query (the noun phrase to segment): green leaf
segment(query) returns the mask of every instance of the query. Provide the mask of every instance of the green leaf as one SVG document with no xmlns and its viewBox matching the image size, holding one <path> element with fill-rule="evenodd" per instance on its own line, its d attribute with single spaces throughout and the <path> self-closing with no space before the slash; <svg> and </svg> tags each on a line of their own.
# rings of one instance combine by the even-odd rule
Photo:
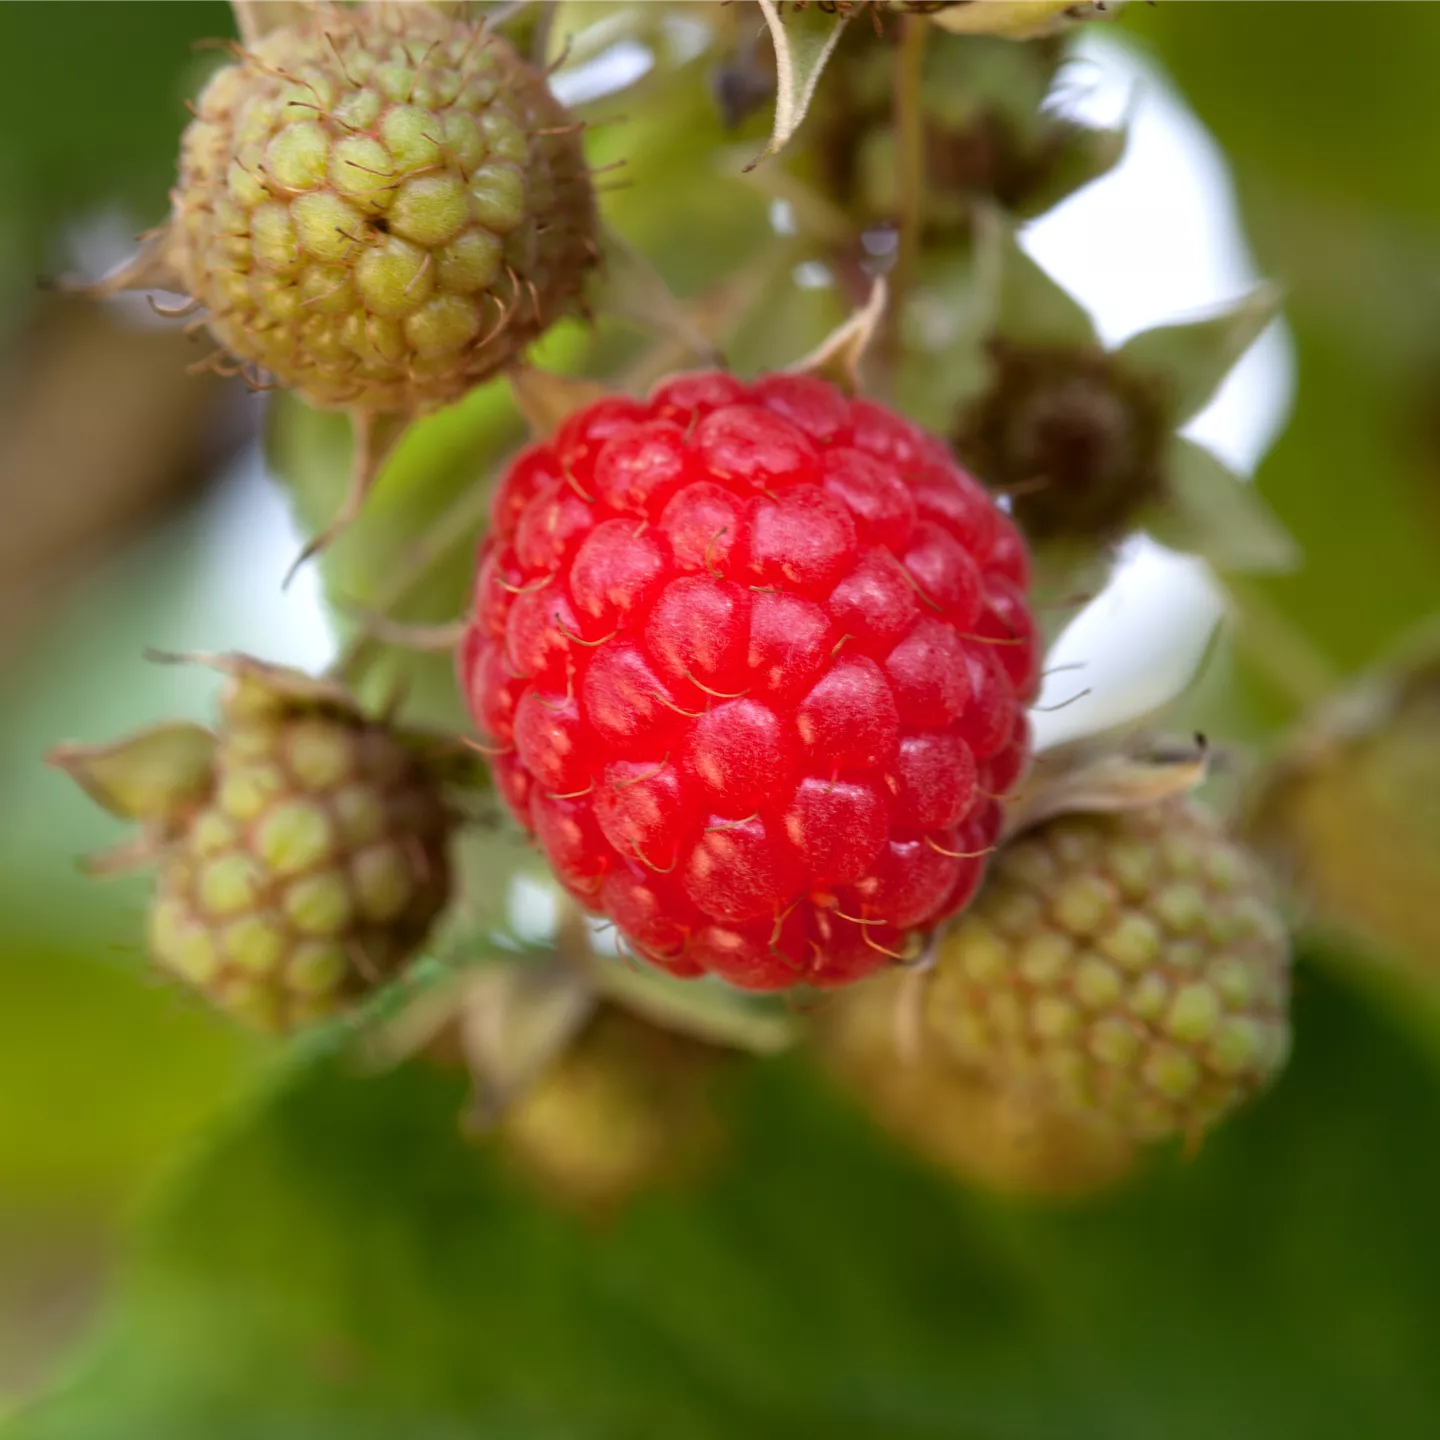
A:
<svg viewBox="0 0 1440 1440">
<path fill-rule="evenodd" d="M 1183 437 L 1172 437 L 1165 463 L 1167 496 L 1143 516 L 1142 525 L 1155 539 L 1175 550 L 1200 556 L 1221 570 L 1245 572 L 1283 572 L 1295 567 L 1300 558 L 1297 546 L 1257 493 L 1255 487 L 1229 469 L 1209 450 Z"/>
<path fill-rule="evenodd" d="M 1172 424 L 1181 426 L 1206 406 L 1230 370 L 1279 312 L 1280 292 L 1271 285 L 1260 285 L 1236 304 L 1203 320 L 1154 328 L 1135 335 L 1121 346 L 1116 357 L 1136 374 L 1152 374 L 1161 378 Z"/>
<path fill-rule="evenodd" d="M 1290 7 L 1179 4 L 1130 9 L 1134 28 L 1152 42 L 1224 151 L 1231 168 L 1249 240 L 1263 272 L 1284 278 L 1286 320 L 1294 344 L 1298 387 L 1288 425 L 1258 472 L 1263 494 L 1305 552 L 1305 567 L 1264 585 L 1277 611 L 1345 669 L 1368 665 L 1388 639 L 1434 607 L 1440 548 L 1434 493 L 1433 369 L 1440 302 L 1433 275 L 1434 235 L 1440 216 L 1438 172 L 1414 161 L 1440 144 L 1440 109 L 1433 105 L 1427 67 L 1440 41 L 1440 6 L 1412 5 Z"/>
<path fill-rule="evenodd" d="M 359 610 L 405 621 L 444 622 L 463 614 L 474 572 L 474 549 L 486 518 L 491 477 L 502 456 L 524 436 L 503 381 L 479 388 L 459 403 L 407 428 L 360 513 L 319 559 L 328 597 L 344 623 Z M 287 486 L 305 532 L 312 533 L 332 521 L 347 486 L 352 465 L 352 427 L 345 414 L 314 410 L 288 394 L 270 407 L 266 454 L 272 470 Z M 452 665 L 448 657 L 416 654 L 386 645 L 379 664 L 366 674 L 362 695 L 379 703 L 408 686 L 407 716 L 447 724 L 457 719 Z"/>
<path fill-rule="evenodd" d="M 776 67 L 776 101 L 771 139 L 765 149 L 747 168 L 752 168 L 781 151 L 797 131 L 812 100 L 818 81 L 849 19 L 815 5 L 802 10 L 792 8 L 783 11 L 777 0 L 758 0 L 774 44 Z"/>
<path fill-rule="evenodd" d="M 33 292 L 36 273 L 73 260 L 58 244 L 65 226 L 116 208 L 139 229 L 161 222 L 167 211 L 166 190 L 173 183 L 179 138 L 187 120 L 184 104 L 222 57 L 193 53 L 197 40 L 234 35 L 234 21 L 226 4 L 207 2 L 133 7 L 87 2 L 65 10 L 47 5 L 0 6 L 0 53 L 26 60 L 10 66 L 0 93 L 0 171 L 8 188 L 7 220 L 14 228 L 14 265 L 0 274 L 0 291 Z"/>
<path fill-rule="evenodd" d="M 419 1067 L 359 1081 L 333 1061 L 298 1072 L 226 1138 L 177 1193 L 131 1270 L 110 1323 L 70 1387 L 1 1430 L 6 1440 L 134 1440 L 203 1435 L 208 1440 L 487 1440 L 842 1436 L 882 1440 L 1088 1440 L 1164 1435 L 1167 1440 L 1352 1440 L 1356 1434 L 1423 1434 L 1440 1401 L 1440 1374 L 1429 1362 L 1440 1314 L 1440 1253 L 1432 1243 L 1440 1163 L 1416 1138 L 1440 1127 L 1440 1099 L 1404 1039 L 1323 974 L 1308 974 L 1298 1003 L 1298 1056 L 1276 1092 L 1218 1133 L 1192 1161 L 1162 1156 L 1138 1186 L 1086 1209 L 1051 1211 L 979 1199 L 922 1166 L 831 1093 L 800 1059 L 736 1064 L 719 1112 L 732 1126 L 729 1162 L 702 1187 L 647 1195 L 602 1227 L 547 1209 L 495 1154 L 469 1149 L 455 1131 L 462 1083 Z"/>
</svg>

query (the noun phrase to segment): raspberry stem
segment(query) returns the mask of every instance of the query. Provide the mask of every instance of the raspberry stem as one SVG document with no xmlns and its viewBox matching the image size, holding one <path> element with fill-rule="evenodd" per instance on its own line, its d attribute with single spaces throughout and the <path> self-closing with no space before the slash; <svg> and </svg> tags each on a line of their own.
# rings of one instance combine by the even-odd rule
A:
<svg viewBox="0 0 1440 1440">
<path fill-rule="evenodd" d="M 891 278 L 891 301 L 885 324 L 884 369 L 887 378 L 894 372 L 901 348 L 904 310 L 917 262 L 924 223 L 925 151 L 923 100 L 923 69 L 928 23 L 924 16 L 905 14 L 899 19 L 901 28 L 894 83 L 894 116 L 899 184 L 898 193 L 898 250 Z"/>
</svg>

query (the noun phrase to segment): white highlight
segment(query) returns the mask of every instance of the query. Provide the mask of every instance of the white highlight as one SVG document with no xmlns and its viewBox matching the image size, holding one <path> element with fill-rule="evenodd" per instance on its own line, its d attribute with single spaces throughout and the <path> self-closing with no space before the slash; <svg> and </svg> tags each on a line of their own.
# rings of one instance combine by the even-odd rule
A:
<svg viewBox="0 0 1440 1440">
<path fill-rule="evenodd" d="M 1239 297 L 1260 277 L 1241 234 L 1238 212 L 1223 154 L 1162 73 L 1114 37 L 1087 31 L 1077 48 L 1079 85 L 1068 87 L 1060 108 L 1091 123 L 1115 124 L 1129 115 L 1132 128 L 1126 154 L 1116 169 L 1026 228 L 1021 237 L 1027 251 L 1092 313 L 1103 341 L 1112 346 L 1143 328 L 1185 319 Z M 1066 629 L 1048 657 L 1048 666 L 1082 666 L 1052 674 L 1043 689 L 1034 723 L 1038 745 L 1050 746 L 1141 714 L 1176 694 L 1192 676 L 1221 612 L 1221 599 L 1203 564 L 1142 538 L 1132 542 L 1109 585 Z M 1240 362 L 1207 408 L 1184 429 L 1244 474 L 1254 469 L 1284 423 L 1294 390 L 1294 353 L 1282 323 L 1275 323 Z M 1042 707 L 1061 705 L 1088 687 L 1091 693 L 1049 714 Z"/>
<path fill-rule="evenodd" d="M 205 608 L 215 619 L 215 629 L 206 635 L 202 649 L 255 653 L 268 660 L 318 673 L 336 657 L 336 641 L 324 608 L 318 563 L 314 559 L 299 569 L 287 589 L 282 589 L 284 577 L 305 543 L 296 527 L 284 491 L 268 480 L 259 444 L 246 448 L 209 499 L 202 529 L 204 552 L 197 569 L 206 586 Z"/>
<path fill-rule="evenodd" d="M 808 260 L 795 265 L 792 272 L 792 278 L 797 287 L 806 290 L 816 290 L 832 288 L 834 281 L 831 272 L 827 266 L 820 261 Z"/>
<path fill-rule="evenodd" d="M 559 897 L 555 887 L 525 873 L 513 876 L 506 899 L 507 918 L 509 933 L 524 943 L 539 946 L 553 944 L 559 922 Z"/>
<path fill-rule="evenodd" d="M 635 39 L 622 39 L 583 64 L 562 69 L 551 77 L 551 89 L 560 102 L 569 107 L 586 104 L 622 90 L 641 79 L 655 66 L 655 56 L 651 49 Z"/>
</svg>

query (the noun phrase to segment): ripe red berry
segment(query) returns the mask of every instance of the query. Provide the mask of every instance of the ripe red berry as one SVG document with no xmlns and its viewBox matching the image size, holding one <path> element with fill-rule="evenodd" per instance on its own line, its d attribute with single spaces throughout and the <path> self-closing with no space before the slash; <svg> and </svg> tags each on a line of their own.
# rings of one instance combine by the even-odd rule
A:
<svg viewBox="0 0 1440 1440">
<path fill-rule="evenodd" d="M 1023 711 L 1037 687 L 1038 641 L 1023 597 L 1027 558 L 1013 526 L 939 441 L 896 414 L 807 376 L 769 375 L 748 386 L 721 372 L 672 377 L 643 402 L 610 398 L 572 416 L 553 437 L 518 456 L 498 489 L 480 560 L 473 621 L 459 658 L 461 684 L 476 726 L 495 742 L 498 787 L 572 895 L 613 920 L 636 953 L 678 975 L 716 974 L 745 989 L 844 984 L 914 950 L 915 940 L 973 897 L 1001 822 L 994 796 L 1014 784 L 1029 750 Z"/>
</svg>

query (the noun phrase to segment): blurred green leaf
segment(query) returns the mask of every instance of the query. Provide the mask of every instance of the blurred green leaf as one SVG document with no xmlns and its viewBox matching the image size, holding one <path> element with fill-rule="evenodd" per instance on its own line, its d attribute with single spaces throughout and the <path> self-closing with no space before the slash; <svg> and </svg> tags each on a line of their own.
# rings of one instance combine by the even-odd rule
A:
<svg viewBox="0 0 1440 1440">
<path fill-rule="evenodd" d="M 503 382 L 494 382 L 410 428 L 397 445 L 358 517 L 320 558 L 326 593 L 342 627 L 354 631 L 356 617 L 367 610 L 399 621 L 442 622 L 460 617 L 467 607 L 474 569 L 474 551 L 488 512 L 489 493 L 500 458 L 523 439 L 523 431 Z M 285 394 L 270 409 L 267 457 L 272 472 L 287 486 L 303 531 L 317 533 L 335 515 L 349 479 L 353 439 L 348 415 L 318 411 Z M 406 715 L 455 724 L 458 718 L 450 656 L 421 654 L 385 645 L 381 662 L 366 677 L 369 698 L 380 698 L 403 686 L 410 700 Z"/>
<path fill-rule="evenodd" d="M 547 1210 L 503 1167 L 457 1138 L 458 1082 L 415 1067 L 361 1082 L 327 1063 L 295 1074 L 198 1168 L 145 1246 L 110 1325 L 73 1387 L 3 1430 L 6 1440 L 136 1440 L 205 1434 L 207 1440 L 526 1437 L 942 1436 L 1147 1437 L 1192 1440 L 1421 1434 L 1440 1401 L 1440 1375 L 1429 1362 L 1440 1311 L 1440 1254 L 1430 1242 L 1440 1191 L 1440 1162 L 1413 1138 L 1440 1126 L 1440 1102 L 1405 1044 L 1350 994 L 1307 974 L 1299 1006 L 1297 1060 L 1276 1094 L 1213 1138 L 1191 1163 L 1162 1159 L 1137 1189 L 1073 1213 L 1009 1208 L 960 1193 L 873 1132 L 795 1060 L 741 1066 L 727 1109 L 737 1128 L 728 1166 L 702 1193 L 653 1194 L 601 1229 Z"/>
<path fill-rule="evenodd" d="M 69 1214 L 96 1209 L 109 1224 L 136 1200 L 156 1170 L 232 1096 L 265 1047 L 147 974 L 137 945 L 119 943 L 102 957 L 75 955 L 33 943 L 0 957 L 0 991 L 4 996 L 4 1022 L 0 1029 L 0 1092 L 25 1101 L 0 1106 L 0 1191 L 7 1206 L 54 1206 Z"/>
<path fill-rule="evenodd" d="M 1245 189 L 1267 172 L 1314 196 L 1402 215 L 1440 219 L 1440 176 L 1415 161 L 1440 139 L 1440 115 L 1431 103 L 1431 60 L 1440 45 L 1440 13 L 1428 6 L 1371 5 L 1360 8 L 1318 6 L 1304 10 L 1275 2 L 1228 11 L 1186 6 L 1131 7 L 1126 18 L 1135 33 L 1154 40 L 1205 120 L 1227 146 Z"/>
<path fill-rule="evenodd" d="M 1181 5 L 1129 10 L 1133 32 L 1152 41 L 1230 160 L 1248 231 L 1264 272 L 1283 285 L 1298 367 L 1295 412 L 1256 476 L 1262 492 L 1301 546 L 1307 563 L 1294 574 L 1264 582 L 1276 607 L 1347 668 L 1364 664 L 1394 634 L 1434 607 L 1440 570 L 1440 532 L 1433 503 L 1435 460 L 1430 420 L 1440 306 L 1432 261 L 1440 238 L 1440 170 L 1421 159 L 1440 147 L 1440 112 L 1431 101 L 1430 61 L 1440 43 L 1440 9 L 1425 5 Z"/>
<path fill-rule="evenodd" d="M 183 105 L 220 57 L 194 53 L 195 42 L 236 33 L 228 6 L 218 0 L 182 0 L 178 4 L 126 5 L 86 0 L 65 6 L 17 4 L 0 7 L 0 51 L 9 61 L 0 95 L 0 171 L 7 185 L 7 220 L 17 227 L 15 261 L 30 272 L 0 276 L 0 284 L 26 288 L 45 265 L 66 258 L 53 249 L 62 223 L 84 215 L 93 219 L 101 205 L 123 205 L 138 229 L 163 221 L 182 129 L 189 120 Z"/>
</svg>

